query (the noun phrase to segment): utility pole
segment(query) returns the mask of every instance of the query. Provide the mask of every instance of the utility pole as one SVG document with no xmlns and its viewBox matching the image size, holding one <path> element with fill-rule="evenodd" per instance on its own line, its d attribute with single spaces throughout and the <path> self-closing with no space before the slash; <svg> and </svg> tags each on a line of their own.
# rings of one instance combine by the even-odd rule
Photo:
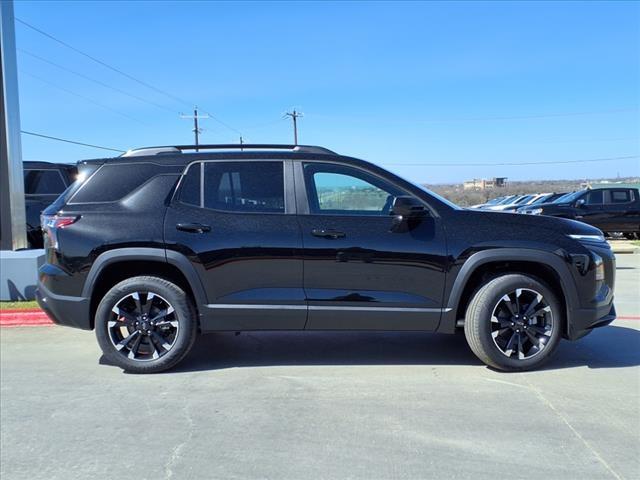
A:
<svg viewBox="0 0 640 480">
<path fill-rule="evenodd" d="M 198 146 L 199 144 L 199 134 L 203 131 L 199 128 L 198 121 L 200 119 L 205 119 L 211 117 L 207 114 L 199 115 L 197 106 L 194 106 L 194 115 L 187 115 L 181 114 L 179 118 L 188 119 L 193 119 L 194 125 L 193 131 L 195 136 L 195 145 Z M 197 147 L 195 151 L 198 151 Z"/>
<path fill-rule="evenodd" d="M 297 118 L 303 117 L 303 113 L 299 112 L 297 112 L 294 108 L 292 112 L 286 112 L 284 116 L 285 117 L 289 116 L 291 117 L 293 122 L 294 136 L 294 145 L 298 145 L 297 121 Z"/>
<path fill-rule="evenodd" d="M 241 151 L 243 150 L 242 146 L 244 143 L 243 138 L 241 135 L 239 138 L 239 142 L 241 146 Z"/>
</svg>

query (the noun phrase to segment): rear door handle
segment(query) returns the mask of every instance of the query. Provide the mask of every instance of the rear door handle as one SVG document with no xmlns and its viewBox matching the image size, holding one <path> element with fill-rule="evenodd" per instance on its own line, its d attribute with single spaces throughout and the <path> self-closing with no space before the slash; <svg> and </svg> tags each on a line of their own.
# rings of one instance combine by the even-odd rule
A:
<svg viewBox="0 0 640 480">
<path fill-rule="evenodd" d="M 198 223 L 179 223 L 176 225 L 176 229 L 182 231 L 192 233 L 203 233 L 211 231 L 211 226 Z"/>
<path fill-rule="evenodd" d="M 347 235 L 343 232 L 331 229 L 314 229 L 310 232 L 313 236 L 331 239 L 343 238 Z"/>
</svg>

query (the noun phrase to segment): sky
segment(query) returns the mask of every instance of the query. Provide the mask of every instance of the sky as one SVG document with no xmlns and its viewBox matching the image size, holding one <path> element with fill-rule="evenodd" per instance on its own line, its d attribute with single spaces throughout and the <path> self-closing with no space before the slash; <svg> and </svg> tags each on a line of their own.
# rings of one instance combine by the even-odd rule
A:
<svg viewBox="0 0 640 480">
<path fill-rule="evenodd" d="M 16 24 L 21 125 L 22 130 L 118 149 L 193 143 L 192 122 L 179 116 L 192 113 L 194 104 L 212 117 L 201 121 L 201 143 L 237 143 L 241 134 L 246 143 L 293 143 L 291 120 L 281 117 L 294 107 L 305 114 L 299 121 L 299 143 L 325 146 L 340 153 L 366 159 L 420 183 L 454 183 L 467 179 L 506 176 L 512 180 L 597 178 L 640 175 L 640 3 L 636 2 L 318 2 L 47 2 L 15 1 L 15 17 L 126 74 L 122 75 L 20 23 Z M 110 152 L 23 135 L 23 159 L 61 162 L 116 155 Z"/>
</svg>

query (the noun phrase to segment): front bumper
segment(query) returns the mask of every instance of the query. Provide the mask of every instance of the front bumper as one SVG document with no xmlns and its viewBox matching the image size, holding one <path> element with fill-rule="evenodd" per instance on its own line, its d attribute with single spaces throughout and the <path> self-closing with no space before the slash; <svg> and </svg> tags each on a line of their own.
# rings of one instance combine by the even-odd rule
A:
<svg viewBox="0 0 640 480">
<path fill-rule="evenodd" d="M 69 326 L 86 330 L 91 330 L 90 311 L 90 303 L 88 298 L 58 295 L 51 292 L 40 282 L 36 291 L 36 300 L 42 309 L 54 323 L 61 325 Z"/>
<path fill-rule="evenodd" d="M 596 328 L 608 325 L 616 318 L 616 312 L 614 304 L 615 275 L 616 267 L 615 257 L 609 246 L 603 247 L 588 244 L 587 248 L 602 259 L 604 271 L 604 280 L 596 285 L 596 291 L 592 293 L 579 304 L 575 304 L 569 307 L 569 321 L 567 326 L 566 337 L 571 340 L 576 340 L 586 335 Z M 586 276 L 587 284 L 592 285 L 595 280 L 593 270 Z"/>
<path fill-rule="evenodd" d="M 583 337 L 591 332 L 595 328 L 602 327 L 608 325 L 616 319 L 616 310 L 612 301 L 610 304 L 590 309 L 579 309 L 572 312 L 572 320 L 568 323 L 567 338 L 571 340 L 576 340 Z"/>
</svg>

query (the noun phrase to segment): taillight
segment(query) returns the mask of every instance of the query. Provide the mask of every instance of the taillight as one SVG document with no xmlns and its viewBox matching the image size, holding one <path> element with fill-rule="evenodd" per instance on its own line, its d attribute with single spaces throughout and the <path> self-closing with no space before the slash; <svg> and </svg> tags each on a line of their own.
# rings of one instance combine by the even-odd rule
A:
<svg viewBox="0 0 640 480">
<path fill-rule="evenodd" d="M 55 249 L 58 249 L 58 244 L 57 231 L 67 227 L 79 220 L 80 216 L 69 216 L 47 215 L 42 215 L 41 220 L 41 225 L 45 239 L 48 239 L 49 246 Z"/>
</svg>

